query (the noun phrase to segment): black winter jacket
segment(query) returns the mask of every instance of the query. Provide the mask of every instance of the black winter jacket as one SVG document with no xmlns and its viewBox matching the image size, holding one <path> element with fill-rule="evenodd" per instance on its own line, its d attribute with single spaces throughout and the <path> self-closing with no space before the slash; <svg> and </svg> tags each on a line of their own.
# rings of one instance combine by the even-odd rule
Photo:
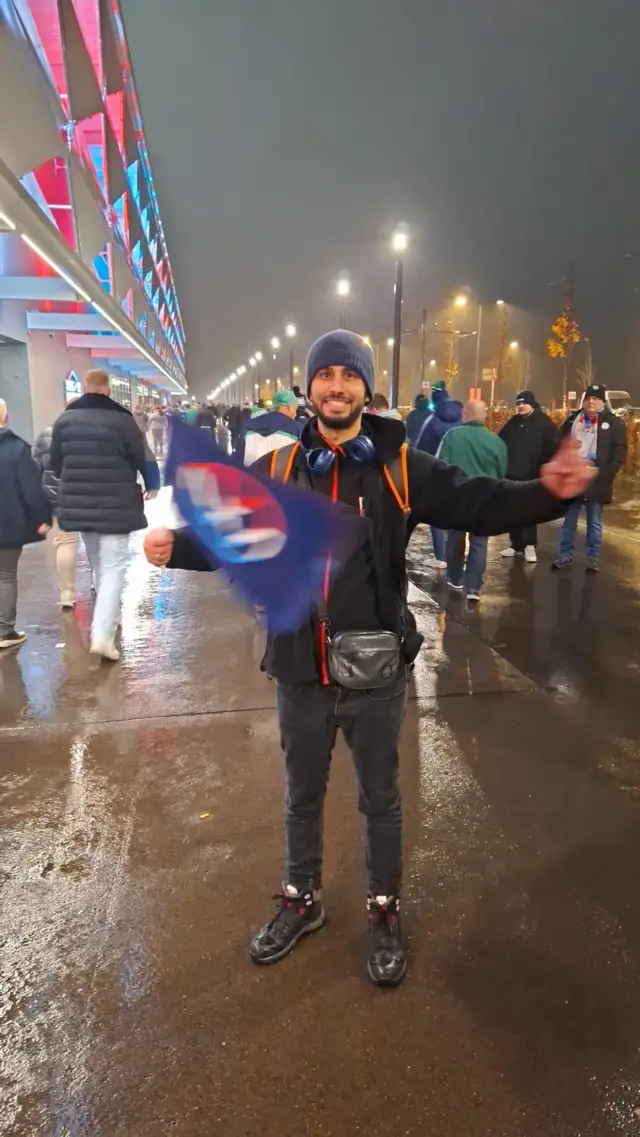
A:
<svg viewBox="0 0 640 1137">
<path fill-rule="evenodd" d="M 585 499 L 604 505 L 611 503 L 613 494 L 613 486 L 616 475 L 624 463 L 626 455 L 626 434 L 624 422 L 606 407 L 599 416 L 597 435 L 597 450 L 596 463 L 599 473 L 585 495 Z M 560 438 L 570 437 L 575 420 L 581 412 L 577 411 L 567 417 L 560 429 Z"/>
<path fill-rule="evenodd" d="M 131 413 L 106 395 L 85 394 L 70 405 L 54 424 L 50 453 L 50 468 L 60 479 L 57 519 L 61 529 L 109 534 L 126 534 L 146 527 L 142 492 L 136 477 L 140 474 L 148 491 L 157 490 L 161 484 L 156 460 L 150 460 L 148 447 Z"/>
<path fill-rule="evenodd" d="M 54 512 L 57 507 L 59 492 L 60 480 L 52 471 L 50 465 L 50 453 L 53 431 L 53 427 L 47 427 L 37 437 L 32 447 L 32 455 L 41 473 L 43 489 Z"/>
<path fill-rule="evenodd" d="M 20 548 L 24 545 L 42 540 L 43 536 L 36 532 L 42 524 L 51 524 L 51 509 L 42 487 L 40 472 L 32 457 L 29 445 L 6 427 L 0 427 L 0 548 Z"/>
<path fill-rule="evenodd" d="M 529 415 L 513 414 L 498 435 L 506 443 L 508 454 L 507 477 L 518 480 L 529 480 L 536 479 L 542 466 L 549 461 L 558 445 L 558 431 L 551 419 L 537 405 Z"/>
<path fill-rule="evenodd" d="M 411 515 L 406 522 L 382 473 L 382 466 L 399 453 L 405 434 L 404 423 L 378 416 L 365 416 L 362 429 L 375 441 L 376 461 L 366 466 L 338 456 L 338 498 L 357 509 L 361 498 L 368 525 L 367 539 L 351 556 L 331 585 L 327 608 L 332 631 L 388 629 L 404 635 L 406 660 L 413 659 L 421 643 L 407 618 L 405 549 L 408 538 L 419 523 L 483 535 L 495 534 L 562 516 L 567 505 L 550 496 L 538 482 L 514 483 L 485 477 L 468 479 L 456 468 L 416 450 L 408 449 L 408 474 Z M 311 681 L 320 677 L 318 622 L 315 618 L 292 634 L 269 636 L 264 668 L 277 679 L 287 683 Z M 186 530 L 177 531 L 169 568 L 209 571 L 220 566 L 212 564 Z M 308 475 L 303 450 L 298 452 L 291 479 L 300 482 L 316 492 L 331 495 L 332 475 L 317 477 Z M 302 432 L 303 447 L 323 445 L 312 419 Z M 267 455 L 250 468 L 267 476 L 271 455 Z"/>
</svg>

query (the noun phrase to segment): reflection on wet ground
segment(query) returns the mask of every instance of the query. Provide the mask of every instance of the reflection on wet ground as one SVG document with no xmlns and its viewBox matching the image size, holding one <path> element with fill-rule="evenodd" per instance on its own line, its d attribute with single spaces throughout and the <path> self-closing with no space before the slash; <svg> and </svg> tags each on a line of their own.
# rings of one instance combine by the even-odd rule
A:
<svg viewBox="0 0 640 1137">
<path fill-rule="evenodd" d="M 475 613 L 423 570 L 427 535 L 414 538 L 412 602 L 426 643 L 417 664 L 402 748 L 407 878 L 405 910 L 412 951 L 411 975 L 389 998 L 362 979 L 362 854 L 352 769 L 339 746 L 330 786 L 326 824 L 326 929 L 276 969 L 257 970 L 247 963 L 246 939 L 269 910 L 281 859 L 281 768 L 272 686 L 258 671 L 263 638 L 220 578 L 155 572 L 134 551 L 123 604 L 123 663 L 112 669 L 89 660 L 85 648 L 91 609 L 86 568 L 81 573 L 81 602 L 71 618 L 59 614 L 44 549 L 24 553 L 20 614 L 30 639 L 20 652 L 0 658 L 0 1131 L 14 1137 L 205 1137 L 348 1137 L 360 1133 L 445 1137 L 632 1137 L 640 1132 L 639 1048 L 640 870 L 638 663 L 637 543 L 615 518 L 599 578 L 585 578 L 579 563 L 566 578 L 548 572 L 556 533 L 546 530 L 538 567 L 502 563 L 493 541 L 486 596 Z"/>
</svg>

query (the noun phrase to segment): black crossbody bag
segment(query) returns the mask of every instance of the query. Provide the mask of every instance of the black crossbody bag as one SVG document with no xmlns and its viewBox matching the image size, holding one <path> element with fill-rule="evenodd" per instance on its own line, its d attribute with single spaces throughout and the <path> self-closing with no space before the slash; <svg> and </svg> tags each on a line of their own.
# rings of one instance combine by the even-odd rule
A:
<svg viewBox="0 0 640 1137">
<path fill-rule="evenodd" d="M 332 680 L 341 687 L 357 690 L 375 689 L 391 684 L 396 678 L 401 663 L 401 639 L 396 633 L 389 631 L 342 631 L 333 636 L 325 604 L 321 602 L 317 606 L 326 649 L 327 668 Z"/>
</svg>

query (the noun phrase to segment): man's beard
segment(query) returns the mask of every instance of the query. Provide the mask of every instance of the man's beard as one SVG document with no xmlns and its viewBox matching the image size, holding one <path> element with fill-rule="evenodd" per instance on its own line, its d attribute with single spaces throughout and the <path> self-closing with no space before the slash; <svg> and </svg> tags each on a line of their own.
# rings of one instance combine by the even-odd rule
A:
<svg viewBox="0 0 640 1137">
<path fill-rule="evenodd" d="M 322 406 L 313 403 L 314 411 L 320 423 L 328 429 L 339 430 L 348 429 L 354 425 L 362 414 L 364 410 L 364 404 L 361 405 L 355 404 L 348 410 L 349 404 L 345 404 L 345 415 L 338 417 L 334 415 L 330 416 L 323 412 Z"/>
</svg>

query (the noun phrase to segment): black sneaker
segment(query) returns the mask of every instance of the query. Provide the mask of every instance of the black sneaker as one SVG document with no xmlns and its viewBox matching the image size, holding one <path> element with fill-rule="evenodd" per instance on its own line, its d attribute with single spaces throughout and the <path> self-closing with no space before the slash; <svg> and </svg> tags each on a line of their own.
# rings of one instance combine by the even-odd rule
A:
<svg viewBox="0 0 640 1137">
<path fill-rule="evenodd" d="M 250 943 L 250 955 L 255 964 L 268 964 L 277 962 L 291 952 L 300 939 L 309 934 L 318 930 L 324 925 L 326 918 L 320 899 L 311 891 L 298 893 L 285 883 L 282 893 L 273 897 L 278 903 L 276 914 L 273 920 L 258 931 Z"/>
<path fill-rule="evenodd" d="M 551 566 L 553 570 L 560 570 L 571 567 L 573 563 L 573 558 L 559 558 L 553 562 Z"/>
<path fill-rule="evenodd" d="M 15 630 L 0 636 L 0 649 L 4 649 L 9 648 L 23 644 L 27 638 L 26 633 L 16 630 Z"/>
<path fill-rule="evenodd" d="M 403 980 L 407 967 L 406 951 L 402 939 L 399 918 L 400 900 L 396 897 L 377 897 L 369 896 L 367 900 L 367 912 L 369 923 L 369 937 L 368 974 L 373 983 L 380 986 L 396 986 Z"/>
</svg>

